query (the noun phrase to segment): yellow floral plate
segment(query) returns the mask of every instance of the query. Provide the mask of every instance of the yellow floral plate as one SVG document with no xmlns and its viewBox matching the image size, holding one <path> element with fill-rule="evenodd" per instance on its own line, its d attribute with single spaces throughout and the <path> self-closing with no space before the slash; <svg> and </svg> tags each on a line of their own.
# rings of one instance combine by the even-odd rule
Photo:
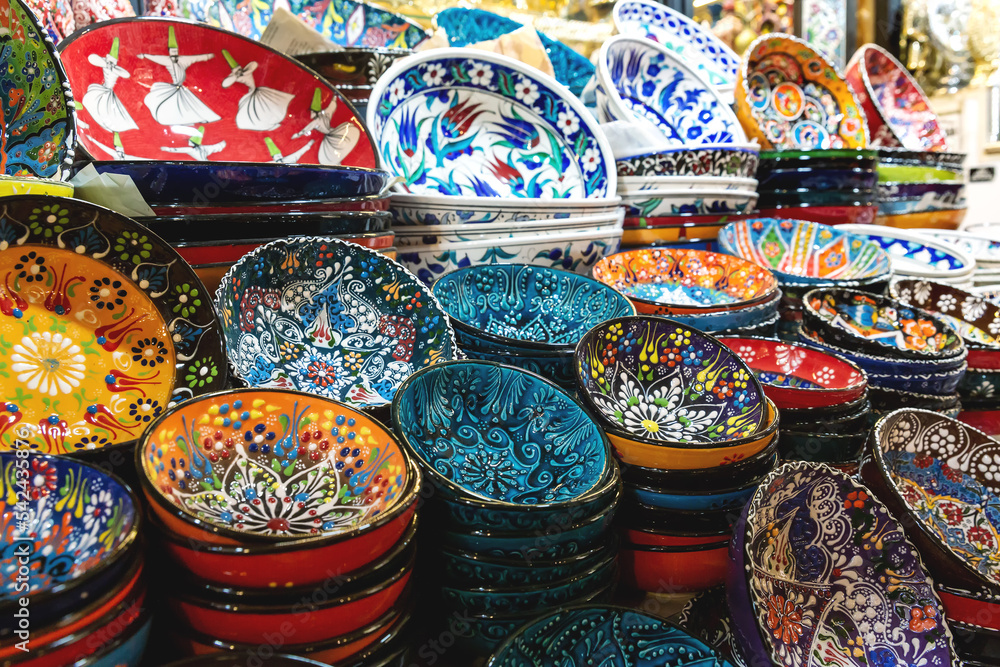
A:
<svg viewBox="0 0 1000 667">
<path fill-rule="evenodd" d="M 0 450 L 25 447 L 48 454 L 78 453 L 132 442 L 168 405 L 224 387 L 227 371 L 220 327 L 209 296 L 193 271 L 169 245 L 129 218 L 86 202 L 58 197 L 27 195 L 0 199 L 0 396 Z"/>
</svg>

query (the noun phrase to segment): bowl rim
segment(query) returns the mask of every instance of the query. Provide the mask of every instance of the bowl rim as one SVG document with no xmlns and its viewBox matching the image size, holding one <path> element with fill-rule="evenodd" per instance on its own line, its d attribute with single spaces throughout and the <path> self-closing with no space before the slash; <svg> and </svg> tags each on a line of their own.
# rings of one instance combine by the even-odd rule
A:
<svg viewBox="0 0 1000 667">
<path fill-rule="evenodd" d="M 492 528 L 466 530 L 458 526 L 442 526 L 443 531 L 459 536 L 464 540 L 492 539 L 501 540 L 519 540 L 529 536 L 533 538 L 543 537 L 542 531 L 529 529 L 512 531 Z M 585 531 L 600 523 L 613 519 L 623 496 L 623 488 L 619 487 L 616 493 L 615 500 L 606 507 L 600 509 L 597 513 L 577 519 L 561 527 L 559 534 L 564 536 L 575 531 Z M 453 543 L 447 543 L 449 548 L 465 551 L 469 550 Z"/>
<path fill-rule="evenodd" d="M 391 421 L 398 440 L 408 451 L 418 468 L 426 471 L 426 477 L 435 486 L 441 485 L 459 497 L 467 496 L 476 501 L 480 501 L 494 509 L 533 511 L 541 509 L 554 509 L 558 510 L 570 507 L 573 502 L 597 488 L 601 487 L 613 459 L 610 442 L 600 424 L 593 415 L 578 398 L 551 381 L 533 372 L 520 368 L 486 360 L 456 359 L 431 365 L 418 370 L 409 376 L 399 387 L 391 405 Z M 438 472 L 419 455 L 409 439 L 399 426 L 399 410 L 404 390 L 427 373 L 451 366 L 477 366 L 475 365 L 497 368 L 504 372 L 526 375 L 532 382 L 546 385 L 566 399 L 569 404 L 578 408 L 593 425 L 598 438 L 600 438 L 605 456 L 605 463 L 597 480 L 581 494 L 563 502 L 528 504 L 514 503 L 478 495 Z"/>
<path fill-rule="evenodd" d="M 417 51 L 413 48 L 408 48 L 360 46 L 344 46 L 336 50 L 312 51 L 299 53 L 292 57 L 297 60 L 302 56 L 309 56 L 315 59 L 324 59 L 320 56 L 326 56 L 331 57 L 337 55 L 341 55 L 357 53 L 363 53 L 375 55 L 395 55 L 398 57 L 404 57 L 412 54 Z"/>
<path fill-rule="evenodd" d="M 984 297 L 950 283 L 935 279 L 916 276 L 897 275 L 890 283 L 888 295 L 892 298 L 911 307 L 908 301 L 903 301 L 898 294 L 899 285 L 903 283 L 927 283 L 947 288 L 951 291 L 964 294 L 965 298 L 985 304 L 996 312 L 996 319 L 1000 323 L 1000 305 L 995 304 Z M 1000 351 L 1000 339 L 992 345 L 978 342 L 961 336 L 967 348 L 971 351 Z M 964 322 L 974 328 L 982 331 L 982 328 L 970 322 L 963 317 L 957 315 L 949 316 Z M 984 332 L 988 335 L 994 336 L 988 332 Z M 985 371 L 994 369 L 981 369 Z"/>
<path fill-rule="evenodd" d="M 598 555 L 605 551 L 612 553 L 617 550 L 613 548 L 618 537 L 612 533 L 608 535 L 609 542 L 600 543 L 590 549 L 568 556 L 556 559 L 547 559 L 543 561 L 539 559 L 523 560 L 516 560 L 497 557 L 478 551 L 472 551 L 451 545 L 443 544 L 439 546 L 439 552 L 447 557 L 478 562 L 497 567 L 513 567 L 523 569 L 540 569 L 587 561 L 593 559 Z"/>
<path fill-rule="evenodd" d="M 686 479 L 693 475 L 711 475 L 723 472 L 729 472 L 742 465 L 740 471 L 753 465 L 774 457 L 778 447 L 778 438 L 774 438 L 760 451 L 728 464 L 706 468 L 680 469 L 675 470 L 651 468 L 637 464 L 629 464 L 622 462 L 618 463 L 623 469 L 623 480 L 626 474 L 625 470 L 633 468 L 638 470 L 637 475 L 659 476 L 664 475 L 676 476 Z M 656 484 L 668 484 L 669 482 L 663 481 Z M 633 484 L 629 480 L 626 484 Z"/>
<path fill-rule="evenodd" d="M 614 570 L 617 565 L 617 553 L 607 550 L 605 544 L 598 547 L 608 552 L 595 564 L 582 573 L 571 574 L 567 577 L 547 582 L 542 586 L 534 584 L 515 586 L 483 587 L 477 588 L 451 585 L 446 581 L 441 584 L 441 591 L 449 590 L 472 595 L 518 595 L 542 593 L 558 588 L 567 587 L 586 579 L 603 573 L 604 569 Z"/>
<path fill-rule="evenodd" d="M 398 441 L 393 431 L 369 413 L 345 404 L 315 394 L 279 388 L 235 388 L 204 394 L 180 403 L 165 411 L 148 425 L 135 446 L 134 459 L 138 480 L 144 496 L 159 507 L 167 509 L 171 515 L 195 529 L 210 532 L 222 537 L 236 540 L 237 544 L 219 546 L 257 548 L 270 546 L 279 550 L 328 546 L 340 542 L 344 542 L 370 532 L 398 518 L 417 498 L 417 491 L 420 487 L 421 475 L 411 456 Z M 210 523 L 193 516 L 164 498 L 153 481 L 148 476 L 145 466 L 145 451 L 153 435 L 166 419 L 199 403 L 225 397 L 234 397 L 258 392 L 280 394 L 306 400 L 333 403 L 370 421 L 375 426 L 382 429 L 398 446 L 407 469 L 407 479 L 400 491 L 400 496 L 396 503 L 363 524 L 343 533 L 322 533 L 315 535 L 304 535 L 290 538 L 277 535 L 256 534 L 232 529 Z M 184 541 L 190 540 L 185 536 L 177 536 Z"/>
<path fill-rule="evenodd" d="M 761 149 L 761 160 L 775 161 L 790 160 L 797 160 L 804 161 L 830 159 L 847 159 L 874 160 L 873 168 L 875 168 L 878 158 L 878 149 L 873 147 L 858 148 L 854 149 L 845 147 L 836 149 L 806 150 L 800 149 L 779 150 L 775 149 Z"/>
<path fill-rule="evenodd" d="M 621 551 L 643 552 L 653 554 L 673 554 L 696 553 L 706 551 L 716 551 L 725 549 L 728 553 L 729 546 L 731 541 L 728 537 L 717 542 L 711 542 L 703 544 L 681 545 L 664 545 L 642 544 L 626 541 L 623 542 L 620 548 Z"/>
<path fill-rule="evenodd" d="M 438 277 L 429 289 L 441 304 L 441 298 L 438 294 L 438 288 L 443 285 L 443 279 L 457 280 L 468 274 L 475 274 L 493 270 L 502 271 L 511 274 L 524 269 L 541 273 L 554 273 L 557 277 L 568 278 L 574 283 L 572 287 L 581 284 L 587 284 L 596 287 L 598 291 L 608 292 L 625 305 L 635 314 L 635 307 L 627 296 L 615 288 L 595 279 L 589 274 L 585 275 L 550 267 L 540 266 L 524 263 L 505 263 L 501 264 L 475 264 L 454 269 Z M 576 343 L 552 343 L 541 341 L 517 339 L 492 333 L 474 326 L 453 316 L 447 308 L 441 305 L 442 309 L 448 316 L 455 330 L 500 346 L 507 346 L 511 345 L 528 350 L 543 352 L 556 352 L 572 355 Z"/>
<path fill-rule="evenodd" d="M 890 364 L 905 369 L 908 373 L 920 375 L 922 371 L 930 374 L 934 369 L 924 369 L 922 365 L 947 362 L 948 367 L 944 372 L 940 371 L 934 374 L 952 373 L 961 368 L 966 361 L 968 354 L 968 350 L 957 356 L 943 360 L 882 357 L 871 353 L 849 351 L 841 347 L 815 340 L 810 335 L 803 331 L 801 325 L 796 330 L 798 337 L 817 347 L 828 348 L 845 357 L 855 357 L 883 364 Z M 886 375 L 890 370 L 881 371 L 877 373 L 867 369 L 866 374 L 870 376 Z M 870 383 L 868 389 L 889 389 L 885 387 L 880 387 Z M 911 364 L 917 364 L 922 366 L 917 368 L 911 368 Z"/>
</svg>

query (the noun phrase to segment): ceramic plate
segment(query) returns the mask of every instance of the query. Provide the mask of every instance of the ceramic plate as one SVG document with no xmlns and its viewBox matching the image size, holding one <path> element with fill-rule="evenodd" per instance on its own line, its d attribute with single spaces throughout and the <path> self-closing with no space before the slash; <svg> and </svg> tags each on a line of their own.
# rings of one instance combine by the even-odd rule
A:
<svg viewBox="0 0 1000 667">
<path fill-rule="evenodd" d="M 623 0 L 616 3 L 613 10 L 613 19 L 619 34 L 646 38 L 662 44 L 691 64 L 712 86 L 732 88 L 735 84 L 740 61 L 738 55 L 710 31 L 705 29 L 694 20 L 661 4 L 644 0 Z"/>
<path fill-rule="evenodd" d="M 605 41 L 598 57 L 598 109 L 603 121 L 643 119 L 654 125 L 672 146 L 692 147 L 704 144 L 746 144 L 746 137 L 733 112 L 719 97 L 705 80 L 682 62 L 681 56 L 655 42 L 641 38 L 621 36 Z"/>
<path fill-rule="evenodd" d="M 312 238 L 292 242 L 275 241 L 250 252 L 227 272 L 215 296 L 216 307 L 223 320 L 229 357 L 237 375 L 252 386 L 297 389 L 362 406 L 390 403 L 400 383 L 417 369 L 454 357 L 455 345 L 448 318 L 429 290 L 399 264 L 366 248 L 334 239 Z"/>
<path fill-rule="evenodd" d="M 784 465 L 765 478 L 743 513 L 730 551 L 732 560 L 727 590 L 737 642 L 750 665 L 762 660 L 793 667 L 818 664 L 815 656 L 829 656 L 828 663 L 846 667 L 930 664 L 949 666 L 957 664 L 950 632 L 944 624 L 942 606 L 916 549 L 888 510 L 864 486 L 845 475 L 823 465 L 796 463 Z"/>
<path fill-rule="evenodd" d="M 980 236 L 962 231 L 952 231 L 921 229 L 919 233 L 955 246 L 962 252 L 975 258 L 978 268 L 994 268 L 989 265 L 1000 265 L 1000 241 L 984 236 Z"/>
<path fill-rule="evenodd" d="M 3 150 L 0 154 L 0 171 L 9 176 L 28 176 L 59 180 L 69 179 L 69 168 L 74 159 L 75 133 L 75 118 L 73 98 L 64 69 L 49 38 L 40 26 L 31 10 L 18 0 L 0 0 L 0 11 L 5 17 L 4 58 L 6 65 L 0 73 L 0 85 L 3 91 Z"/>
<path fill-rule="evenodd" d="M 9 449 L 20 438 L 42 453 L 65 454 L 134 440 L 168 404 L 224 387 L 227 376 L 219 324 L 208 294 L 196 275 L 171 247 L 136 222 L 105 209 L 78 200 L 36 196 L 3 198 L 0 219 L 0 314 L 0 349 L 7 365 L 0 370 L 0 380 L 7 403 L 0 424 L 0 449 Z"/>
<path fill-rule="evenodd" d="M 80 95 L 81 142 L 94 157 L 111 159 L 204 160 L 231 162 L 271 162 L 374 167 L 378 165 L 370 136 L 346 99 L 321 77 L 273 49 L 231 33 L 193 22 L 152 18 L 112 20 L 86 28 L 59 45 L 72 86 Z"/>
<path fill-rule="evenodd" d="M 403 179 L 402 190 L 409 193 L 483 197 L 530 198 L 599 198 L 613 196 L 617 186 L 612 151 L 592 115 L 565 87 L 531 67 L 497 54 L 459 49 L 441 49 L 419 54 L 395 63 L 377 83 L 368 108 L 368 126 L 377 140 L 384 167 Z"/>
<path fill-rule="evenodd" d="M 876 225 L 842 225 L 837 228 L 877 242 L 889 254 L 892 267 L 895 273 L 942 279 L 967 275 L 971 275 L 975 268 L 975 262 L 972 257 L 945 243 L 931 240 L 917 233 Z"/>
</svg>

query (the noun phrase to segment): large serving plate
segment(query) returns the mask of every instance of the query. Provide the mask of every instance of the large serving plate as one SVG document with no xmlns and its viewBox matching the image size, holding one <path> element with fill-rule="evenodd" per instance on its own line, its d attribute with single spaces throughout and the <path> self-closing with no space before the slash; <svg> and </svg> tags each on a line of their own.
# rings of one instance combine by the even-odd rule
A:
<svg viewBox="0 0 1000 667">
<path fill-rule="evenodd" d="M 690 147 L 705 144 L 746 144 L 746 137 L 736 117 L 711 86 L 675 52 L 653 41 L 638 37 L 618 36 L 605 42 L 598 56 L 597 73 L 598 115 L 605 121 L 630 121 L 638 117 L 655 126 L 671 145 Z"/>
<path fill-rule="evenodd" d="M 348 101 L 320 76 L 279 52 L 244 37 L 194 22 L 154 18 L 131 18 L 105 22 L 85 28 L 59 45 L 73 89 L 81 92 L 81 143 L 95 157 L 113 159 L 204 160 L 231 162 L 270 162 L 376 167 L 377 160 L 371 138 Z"/>
<path fill-rule="evenodd" d="M 7 400 L 0 426 L 0 449 L 10 449 L 22 440 L 41 453 L 64 454 L 102 448 L 134 440 L 168 404 L 224 387 L 227 375 L 219 323 L 203 284 L 173 248 L 131 219 L 82 201 L 44 196 L 18 196 L 3 199 L 0 227 L 0 347 L 7 366 L 0 371 L 0 385 Z"/>
<path fill-rule="evenodd" d="M 408 193 L 483 197 L 562 198 L 603 198 L 614 195 L 617 183 L 612 151 L 595 119 L 576 97 L 557 81 L 518 61 L 491 53 L 452 48 L 428 51 L 396 62 L 380 79 L 372 95 L 367 114 L 368 125 L 378 143 L 383 166 L 404 180 L 397 187 Z"/>
</svg>

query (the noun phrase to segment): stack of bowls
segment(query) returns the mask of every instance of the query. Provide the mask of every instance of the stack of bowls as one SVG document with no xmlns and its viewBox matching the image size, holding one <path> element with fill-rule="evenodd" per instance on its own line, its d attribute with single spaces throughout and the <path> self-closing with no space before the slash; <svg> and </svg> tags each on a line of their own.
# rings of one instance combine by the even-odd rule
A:
<svg viewBox="0 0 1000 667">
<path fill-rule="evenodd" d="M 575 389 L 574 350 L 584 333 L 604 320 L 635 314 L 637 310 L 623 294 L 597 280 L 560 270 L 521 264 L 495 264 L 462 268 L 442 276 L 433 286 L 433 293 L 449 316 L 459 347 L 469 358 L 487 360 L 519 367 L 536 373 L 571 391 Z"/>
<path fill-rule="evenodd" d="M 485 654 L 517 627 L 555 604 L 569 604 L 610 597 L 617 580 L 617 546 L 611 538 L 611 523 L 619 502 L 621 479 L 604 433 L 574 397 L 543 378 L 517 368 L 484 361 L 442 363 L 413 374 L 400 389 L 392 406 L 393 423 L 400 438 L 432 483 L 422 515 L 428 518 L 421 539 L 433 544 L 427 592 L 439 621 L 454 620 L 456 613 L 465 622 L 465 632 L 450 632 L 471 653 Z"/>
<path fill-rule="evenodd" d="M 852 475 L 856 471 L 867 435 L 872 424 L 867 377 L 862 369 L 847 359 L 810 346 L 770 339 L 740 337 L 724 337 L 719 339 L 737 354 L 755 374 L 768 398 L 775 403 L 780 416 L 779 453 L 784 461 L 805 461 L 826 463 Z"/>
<path fill-rule="evenodd" d="M 963 231 L 920 230 L 917 232 L 928 238 L 945 243 L 954 247 L 964 254 L 973 258 L 976 264 L 972 279 L 974 284 L 973 288 L 975 292 L 995 290 L 1000 281 L 1000 241 L 989 236 Z"/>
<path fill-rule="evenodd" d="M 974 258 L 950 244 L 930 238 L 916 231 L 898 229 L 877 225 L 840 225 L 838 229 L 856 234 L 879 244 L 889 255 L 893 274 L 898 277 L 924 279 L 951 284 L 960 289 L 966 289 L 973 286 L 977 264 Z"/>
<path fill-rule="evenodd" d="M 360 118 L 365 118 L 369 101 L 376 82 L 381 75 L 397 60 L 413 54 L 413 49 L 366 46 L 349 46 L 338 50 L 298 54 L 294 58 L 321 76 L 341 93 L 356 109 Z"/>
<path fill-rule="evenodd" d="M 847 223 L 867 224 L 875 221 L 876 213 L 877 158 L 875 150 L 842 148 L 834 150 L 783 150 L 762 152 L 758 173 L 760 198 L 757 206 L 762 216 L 794 218 L 832 225 Z"/>
<path fill-rule="evenodd" d="M 0 513 L 4 518 L 4 547 L 0 560 L 4 576 L 0 589 L 0 664 L 28 663 L 34 665 L 115 665 L 138 667 L 148 638 L 151 621 L 146 601 L 145 561 L 140 542 L 141 510 L 135 494 L 121 479 L 75 459 L 34 454 L 26 450 L 0 452 Z"/>
<path fill-rule="evenodd" d="M 935 581 L 948 625 L 972 637 L 987 640 L 1000 636 L 1000 565 L 995 557 L 1000 529 L 996 508 L 1000 505 L 997 456 L 1000 444 L 979 431 L 953 419 L 929 411 L 904 409 L 890 413 L 881 419 L 872 432 L 861 475 L 874 493 L 906 526 L 906 533 L 918 549 Z M 963 642 L 956 645 L 970 664 L 996 664 L 996 648 L 980 653 L 983 642 Z"/>
<path fill-rule="evenodd" d="M 847 358 L 866 371 L 870 388 L 869 392 L 874 412 L 882 413 L 903 405 L 941 410 L 956 414 L 960 408 L 957 390 L 965 373 L 969 353 L 961 338 L 948 323 L 926 311 L 906 305 L 890 298 L 847 289 L 825 288 L 814 290 L 805 295 L 803 317 L 800 334 L 803 341 Z"/>
<path fill-rule="evenodd" d="M 415 552 L 416 510 L 421 474 L 389 430 L 360 411 L 315 395 L 279 390 L 252 389 L 218 393 L 182 403 L 151 424 L 135 454 L 156 547 L 166 556 L 160 593 L 169 611 L 173 643 L 189 654 L 224 651 L 249 655 L 281 627 L 282 651 L 328 663 L 349 659 L 372 646 L 400 636 L 407 623 Z"/>
<path fill-rule="evenodd" d="M 592 271 L 594 278 L 626 295 L 640 314 L 665 315 L 680 323 L 707 333 L 721 334 L 739 331 L 752 335 L 773 335 L 779 318 L 778 309 L 781 299 L 781 291 L 773 274 L 765 268 L 741 258 L 709 251 L 678 248 L 650 248 L 625 251 L 605 258 L 597 263 Z"/>
<path fill-rule="evenodd" d="M 715 338 L 674 321 L 658 317 L 638 316 L 608 320 L 586 334 L 576 350 L 578 393 L 607 434 L 622 466 L 625 499 L 619 521 L 623 581 L 633 588 L 654 593 L 676 593 L 702 590 L 720 584 L 725 576 L 726 553 L 731 534 L 732 516 L 753 492 L 760 478 L 777 463 L 778 413 L 745 363 Z"/>
<path fill-rule="evenodd" d="M 958 229 L 967 212 L 963 164 L 966 154 L 960 154 L 880 148 L 878 152 L 879 158 L 878 211 L 877 224 L 910 229 L 932 228 L 950 230 Z"/>
<path fill-rule="evenodd" d="M 809 290 L 821 287 L 846 287 L 879 293 L 884 291 L 891 277 L 890 259 L 877 243 L 823 224 L 806 221 L 782 219 L 758 219 L 730 223 L 720 232 L 718 243 L 723 251 L 754 262 L 771 270 L 779 282 L 783 295 L 778 331 L 780 337 L 795 340 L 802 311 L 802 297 Z"/>
<path fill-rule="evenodd" d="M 585 273 L 602 255 L 618 250 L 623 214 L 617 197 L 613 155 L 605 137 L 592 115 L 566 87 L 527 64 L 493 53 L 457 48 L 430 50 L 396 62 L 377 82 L 367 113 L 368 126 L 376 139 L 382 163 L 398 179 L 391 205 L 401 262 L 428 285 L 441 274 L 464 266 L 514 261 Z"/>
</svg>

